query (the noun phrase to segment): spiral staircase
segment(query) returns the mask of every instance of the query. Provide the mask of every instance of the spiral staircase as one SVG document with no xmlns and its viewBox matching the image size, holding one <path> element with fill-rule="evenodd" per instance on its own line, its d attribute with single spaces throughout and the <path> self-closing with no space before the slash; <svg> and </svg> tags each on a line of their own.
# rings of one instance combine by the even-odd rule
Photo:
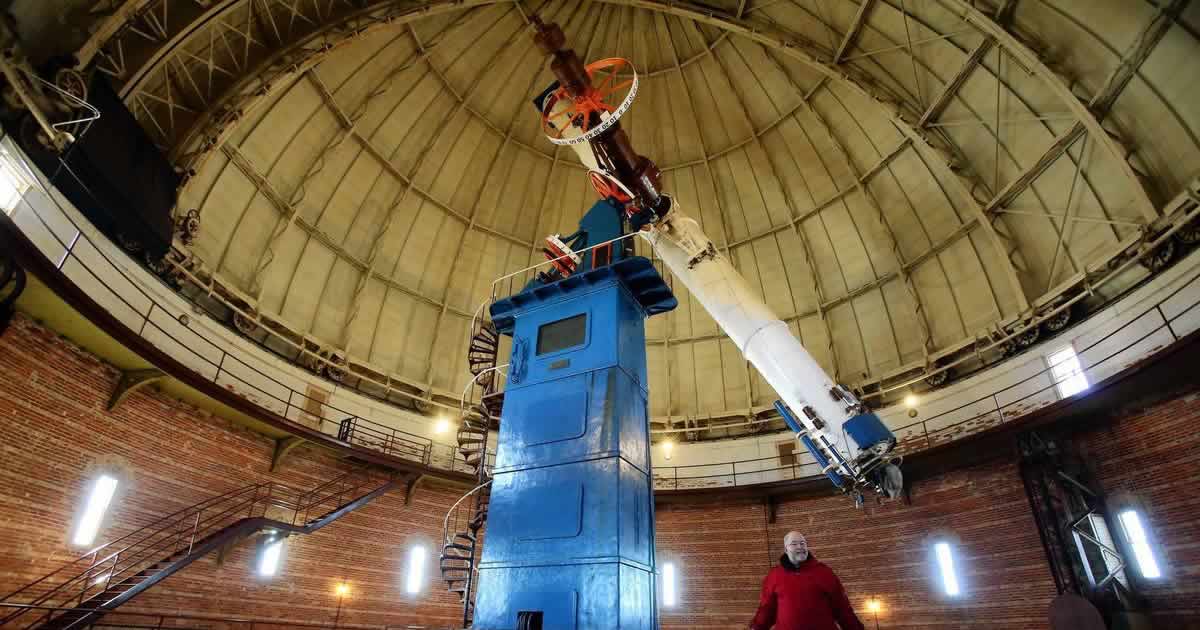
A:
<svg viewBox="0 0 1200 630">
<path fill-rule="evenodd" d="M 474 398 L 470 393 L 464 395 L 464 410 L 457 434 L 458 446 L 467 466 L 477 475 L 477 485 L 457 501 L 448 512 L 444 521 L 442 550 L 439 558 L 441 572 L 450 592 L 457 593 L 463 604 L 463 626 L 470 626 L 474 608 L 473 596 L 476 585 L 476 566 L 488 513 L 491 483 L 491 466 L 488 460 L 489 436 L 497 430 L 504 399 L 497 368 L 500 336 L 492 321 L 482 317 L 474 328 L 468 351 L 468 367 L 473 376 L 473 386 L 467 392 L 480 391 L 479 402 L 466 403 Z"/>
</svg>

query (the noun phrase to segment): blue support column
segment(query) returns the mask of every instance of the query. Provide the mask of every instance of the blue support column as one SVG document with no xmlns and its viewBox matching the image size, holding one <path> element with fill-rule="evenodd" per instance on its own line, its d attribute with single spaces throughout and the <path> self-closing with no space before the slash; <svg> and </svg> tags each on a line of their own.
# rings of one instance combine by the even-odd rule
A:
<svg viewBox="0 0 1200 630">
<path fill-rule="evenodd" d="M 537 287 L 492 305 L 493 319 L 501 331 L 514 337 L 483 555 L 480 565 L 474 627 L 484 630 L 516 630 L 523 615 L 533 627 L 557 630 L 653 630 L 658 627 L 655 599 L 654 508 L 648 421 L 644 317 L 675 308 L 675 299 L 646 258 L 626 258 L 610 266 L 579 273 L 557 283 Z"/>
</svg>

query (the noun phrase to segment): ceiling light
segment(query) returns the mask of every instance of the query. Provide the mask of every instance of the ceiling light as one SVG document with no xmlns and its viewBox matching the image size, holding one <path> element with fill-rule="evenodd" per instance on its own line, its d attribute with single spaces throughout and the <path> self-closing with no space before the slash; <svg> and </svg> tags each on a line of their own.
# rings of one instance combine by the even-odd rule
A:
<svg viewBox="0 0 1200 630">
<path fill-rule="evenodd" d="M 904 399 L 904 403 L 906 407 L 911 409 L 916 407 L 919 401 L 917 395 L 909 393 L 911 394 L 906 395 Z"/>
</svg>

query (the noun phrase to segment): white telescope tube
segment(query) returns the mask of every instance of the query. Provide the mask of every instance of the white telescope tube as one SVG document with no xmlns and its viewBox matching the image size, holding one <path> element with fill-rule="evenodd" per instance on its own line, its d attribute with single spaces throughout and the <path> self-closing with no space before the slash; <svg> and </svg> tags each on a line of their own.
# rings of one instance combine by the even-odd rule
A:
<svg viewBox="0 0 1200 630">
<path fill-rule="evenodd" d="M 855 413 L 847 411 L 843 403 L 834 399 L 829 392 L 835 384 L 791 332 L 786 324 L 777 317 L 736 270 L 727 257 L 716 249 L 695 220 L 673 209 L 669 215 L 650 229 L 640 232 L 674 274 L 703 306 L 749 361 L 780 396 L 818 443 L 823 436 L 831 447 L 835 444 L 835 431 Z M 803 411 L 806 406 L 811 408 L 826 426 L 819 430 Z M 842 464 L 838 467 L 853 478 L 853 473 Z"/>
</svg>

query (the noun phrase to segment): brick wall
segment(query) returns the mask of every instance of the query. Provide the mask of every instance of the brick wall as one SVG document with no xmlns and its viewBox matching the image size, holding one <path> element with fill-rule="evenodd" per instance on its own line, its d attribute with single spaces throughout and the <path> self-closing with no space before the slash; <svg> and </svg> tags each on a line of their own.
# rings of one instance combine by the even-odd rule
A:
<svg viewBox="0 0 1200 630">
<path fill-rule="evenodd" d="M 761 501 L 659 506 L 657 524 L 659 562 L 675 562 L 680 572 L 680 606 L 663 614 L 663 628 L 744 628 L 754 611 L 762 578 L 782 552 L 782 537 L 790 528 L 805 532 L 815 555 L 838 572 L 869 628 L 874 626 L 862 605 L 871 596 L 883 601 L 880 628 L 1046 628 L 1045 613 L 1054 591 L 1015 465 L 1001 452 L 996 458 L 913 484 L 911 504 L 868 505 L 860 511 L 838 497 L 782 501 L 772 525 Z M 150 389 L 135 394 L 114 414 L 103 409 L 118 376 L 117 371 L 20 315 L 0 341 L 0 573 L 0 592 L 36 578 L 71 556 L 66 540 L 87 479 L 100 469 L 120 471 L 123 483 L 104 539 L 213 494 L 255 482 L 273 479 L 308 488 L 345 470 L 344 464 L 320 449 L 298 449 L 278 473 L 268 472 L 274 442 Z M 453 625 L 460 608 L 434 573 L 442 516 L 460 491 L 433 487 L 418 490 L 410 507 L 399 489 L 313 535 L 291 540 L 278 578 L 263 580 L 252 574 L 252 548 L 242 546 L 219 565 L 213 557 L 201 561 L 130 603 L 130 609 L 329 622 L 335 613 L 334 584 L 345 579 L 353 588 L 340 617 L 344 624 Z M 1193 396 L 1126 413 L 1114 423 L 1076 440 L 1096 461 L 1098 477 L 1110 495 L 1140 500 L 1161 546 L 1168 579 L 1145 590 L 1165 627 L 1188 627 L 1200 608 L 1200 546 L 1197 541 L 1200 501 L 1192 488 L 1200 458 L 1195 428 L 1200 416 L 1200 400 Z M 939 536 L 955 541 L 966 595 L 955 603 L 939 597 L 929 547 Z M 410 545 L 420 542 L 430 549 L 426 592 L 413 599 L 403 593 L 403 562 Z"/>
<path fill-rule="evenodd" d="M 114 414 L 104 409 L 119 372 L 20 315 L 0 341 L 0 551 L 0 592 L 7 593 L 77 555 L 67 545 L 69 530 L 89 479 L 99 470 L 116 471 L 122 481 L 111 511 L 112 519 L 97 541 L 110 540 L 134 527 L 208 497 L 249 484 L 274 480 L 308 489 L 347 470 L 346 465 L 324 450 L 299 446 L 276 474 L 268 472 L 275 442 L 148 388 L 132 395 Z M 127 608 L 223 616 L 260 617 L 331 623 L 335 610 L 334 584 L 343 579 L 353 588 L 341 614 L 342 623 L 452 625 L 460 613 L 458 603 L 435 574 L 443 515 L 461 491 L 421 487 L 409 507 L 404 505 L 404 489 L 397 489 L 314 534 L 290 539 L 279 577 L 266 581 L 253 574 L 253 543 L 241 545 L 219 566 L 213 553 L 134 600 Z M 419 542 L 427 546 L 428 588 L 416 599 L 404 594 L 403 563 L 410 545 Z"/>
<path fill-rule="evenodd" d="M 1197 490 L 1200 471 L 1200 394 L 1194 393 L 1146 408 L 1127 410 L 1106 427 L 1082 435 L 1076 440 L 1079 450 L 1091 462 L 1092 470 L 1106 495 L 1114 518 L 1123 507 L 1136 506 L 1142 510 L 1159 552 L 1158 559 L 1164 574 L 1163 579 L 1140 581 L 1138 586 L 1150 605 L 1157 627 L 1194 630 L 1200 629 L 1200 494 Z"/>
<path fill-rule="evenodd" d="M 872 628 L 874 620 L 864 610 L 863 601 L 875 597 L 885 605 L 879 617 L 880 628 L 1045 628 L 1045 611 L 1056 593 L 1014 464 L 993 461 L 917 483 L 912 487 L 912 504 L 867 505 L 860 511 L 847 499 L 836 497 L 780 502 L 775 524 L 768 524 L 766 508 L 761 502 L 716 506 L 661 506 L 658 513 L 659 562 L 675 560 L 682 575 L 682 604 L 677 611 L 664 611 L 663 628 L 744 628 L 755 611 L 761 579 L 782 553 L 782 537 L 793 528 L 806 534 L 813 554 L 839 574 L 860 617 Z M 944 538 L 954 541 L 965 595 L 955 602 L 939 596 L 931 550 L 932 541 Z"/>
</svg>

